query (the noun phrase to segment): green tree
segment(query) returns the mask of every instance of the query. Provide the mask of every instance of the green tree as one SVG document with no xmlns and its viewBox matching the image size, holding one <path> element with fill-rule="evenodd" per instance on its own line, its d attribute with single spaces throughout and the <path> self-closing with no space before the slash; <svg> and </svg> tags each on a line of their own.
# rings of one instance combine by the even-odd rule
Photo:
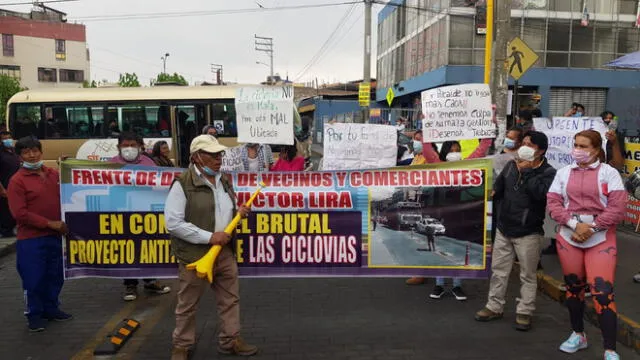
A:
<svg viewBox="0 0 640 360">
<path fill-rule="evenodd" d="M 120 87 L 139 87 L 141 86 L 139 82 L 138 77 L 135 73 L 129 74 L 131 73 L 125 73 L 124 75 L 120 74 L 119 80 L 118 82 Z"/>
<path fill-rule="evenodd" d="M 95 80 L 94 80 L 90 82 L 87 80 L 86 79 L 83 83 L 83 88 L 97 88 L 97 84 Z"/>
<path fill-rule="evenodd" d="M 21 91 L 27 89 L 21 87 L 18 79 L 7 75 L 0 75 L 0 123 L 5 123 L 6 117 L 6 107 L 9 100 L 12 96 Z"/>
<path fill-rule="evenodd" d="M 177 73 L 171 74 L 162 73 L 157 75 L 157 77 L 153 83 L 168 82 L 173 82 L 177 83 L 181 85 L 188 85 L 188 83 L 185 78 L 181 75 Z"/>
</svg>

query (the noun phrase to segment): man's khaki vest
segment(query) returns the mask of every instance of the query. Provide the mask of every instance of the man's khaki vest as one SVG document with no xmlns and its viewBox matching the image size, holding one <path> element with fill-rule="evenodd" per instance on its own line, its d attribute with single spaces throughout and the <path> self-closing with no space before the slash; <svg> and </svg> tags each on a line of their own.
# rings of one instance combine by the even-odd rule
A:
<svg viewBox="0 0 640 360">
<path fill-rule="evenodd" d="M 180 177 L 175 180 L 179 182 L 182 187 L 186 198 L 185 215 L 185 221 L 193 224 L 199 228 L 211 232 L 215 232 L 215 201 L 212 190 L 196 173 L 193 164 Z M 206 254 L 211 247 L 209 244 L 194 244 L 171 235 L 172 244 L 171 245 L 173 255 L 182 263 L 188 264 L 196 261 Z M 221 182 L 225 191 L 231 198 L 233 204 L 233 208 L 229 210 L 235 215 L 236 207 L 235 193 L 227 177 L 224 173 L 221 178 Z"/>
</svg>

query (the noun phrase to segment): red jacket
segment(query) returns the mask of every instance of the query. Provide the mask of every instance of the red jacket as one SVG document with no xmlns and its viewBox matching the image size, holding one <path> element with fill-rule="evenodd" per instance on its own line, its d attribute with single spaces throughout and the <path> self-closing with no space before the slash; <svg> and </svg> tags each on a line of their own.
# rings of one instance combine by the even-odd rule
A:
<svg viewBox="0 0 640 360">
<path fill-rule="evenodd" d="M 51 235 L 57 235 L 57 232 L 46 227 L 49 221 L 61 221 L 60 191 L 59 174 L 57 170 L 43 166 L 42 168 L 43 174 L 21 168 L 11 179 L 7 190 L 9 207 L 11 212 L 17 223 L 17 239 L 21 240 Z"/>
</svg>

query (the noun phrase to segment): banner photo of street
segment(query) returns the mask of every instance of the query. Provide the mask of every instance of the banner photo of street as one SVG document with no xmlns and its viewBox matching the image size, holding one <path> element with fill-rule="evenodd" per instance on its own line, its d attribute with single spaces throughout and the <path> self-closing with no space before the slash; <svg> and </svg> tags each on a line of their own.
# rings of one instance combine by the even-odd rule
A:
<svg viewBox="0 0 640 360">
<path fill-rule="evenodd" d="M 487 212 L 486 186 L 491 183 L 491 164 L 489 160 L 475 160 L 462 163 L 431 165 L 385 170 L 275 173 L 236 173 L 232 175 L 238 204 L 244 204 L 262 181 L 267 185 L 253 203 L 253 212 L 237 226 L 235 248 L 241 276 L 266 277 L 404 276 L 411 275 L 483 278 L 488 276 L 486 236 L 491 227 Z M 61 195 L 63 219 L 72 231 L 65 239 L 64 273 L 66 278 L 97 277 L 130 278 L 173 278 L 177 276 L 176 260 L 171 253 L 171 240 L 164 223 L 164 203 L 172 182 L 185 169 L 135 166 L 79 160 L 68 160 L 61 163 Z M 400 196 L 406 206 L 395 212 L 388 204 Z M 435 245 L 434 251 L 425 251 L 430 244 Z M 463 234 L 476 234 L 470 238 Z"/>
</svg>

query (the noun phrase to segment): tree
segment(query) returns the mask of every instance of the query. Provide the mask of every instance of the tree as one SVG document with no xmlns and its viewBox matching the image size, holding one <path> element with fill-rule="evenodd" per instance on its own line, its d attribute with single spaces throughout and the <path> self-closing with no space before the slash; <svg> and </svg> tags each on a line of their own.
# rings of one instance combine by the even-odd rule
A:
<svg viewBox="0 0 640 360">
<path fill-rule="evenodd" d="M 139 82 L 138 77 L 135 73 L 129 74 L 131 73 L 125 73 L 124 75 L 120 74 L 119 80 L 118 82 L 120 87 L 139 87 L 141 86 Z"/>
<path fill-rule="evenodd" d="M 21 87 L 18 79 L 14 77 L 6 75 L 0 75 L 0 123 L 5 123 L 6 118 L 6 109 L 7 103 L 12 96 L 21 91 L 27 89 Z"/>
<path fill-rule="evenodd" d="M 151 83 L 154 84 L 158 83 L 167 82 L 177 83 L 180 85 L 188 85 L 188 83 L 185 78 L 181 75 L 177 73 L 172 74 L 160 73 L 162 74 L 158 74 L 156 79 Z"/>
<path fill-rule="evenodd" d="M 94 80 L 90 82 L 87 80 L 86 79 L 83 83 L 83 88 L 96 88 L 97 86 L 97 84 L 95 80 Z"/>
</svg>

